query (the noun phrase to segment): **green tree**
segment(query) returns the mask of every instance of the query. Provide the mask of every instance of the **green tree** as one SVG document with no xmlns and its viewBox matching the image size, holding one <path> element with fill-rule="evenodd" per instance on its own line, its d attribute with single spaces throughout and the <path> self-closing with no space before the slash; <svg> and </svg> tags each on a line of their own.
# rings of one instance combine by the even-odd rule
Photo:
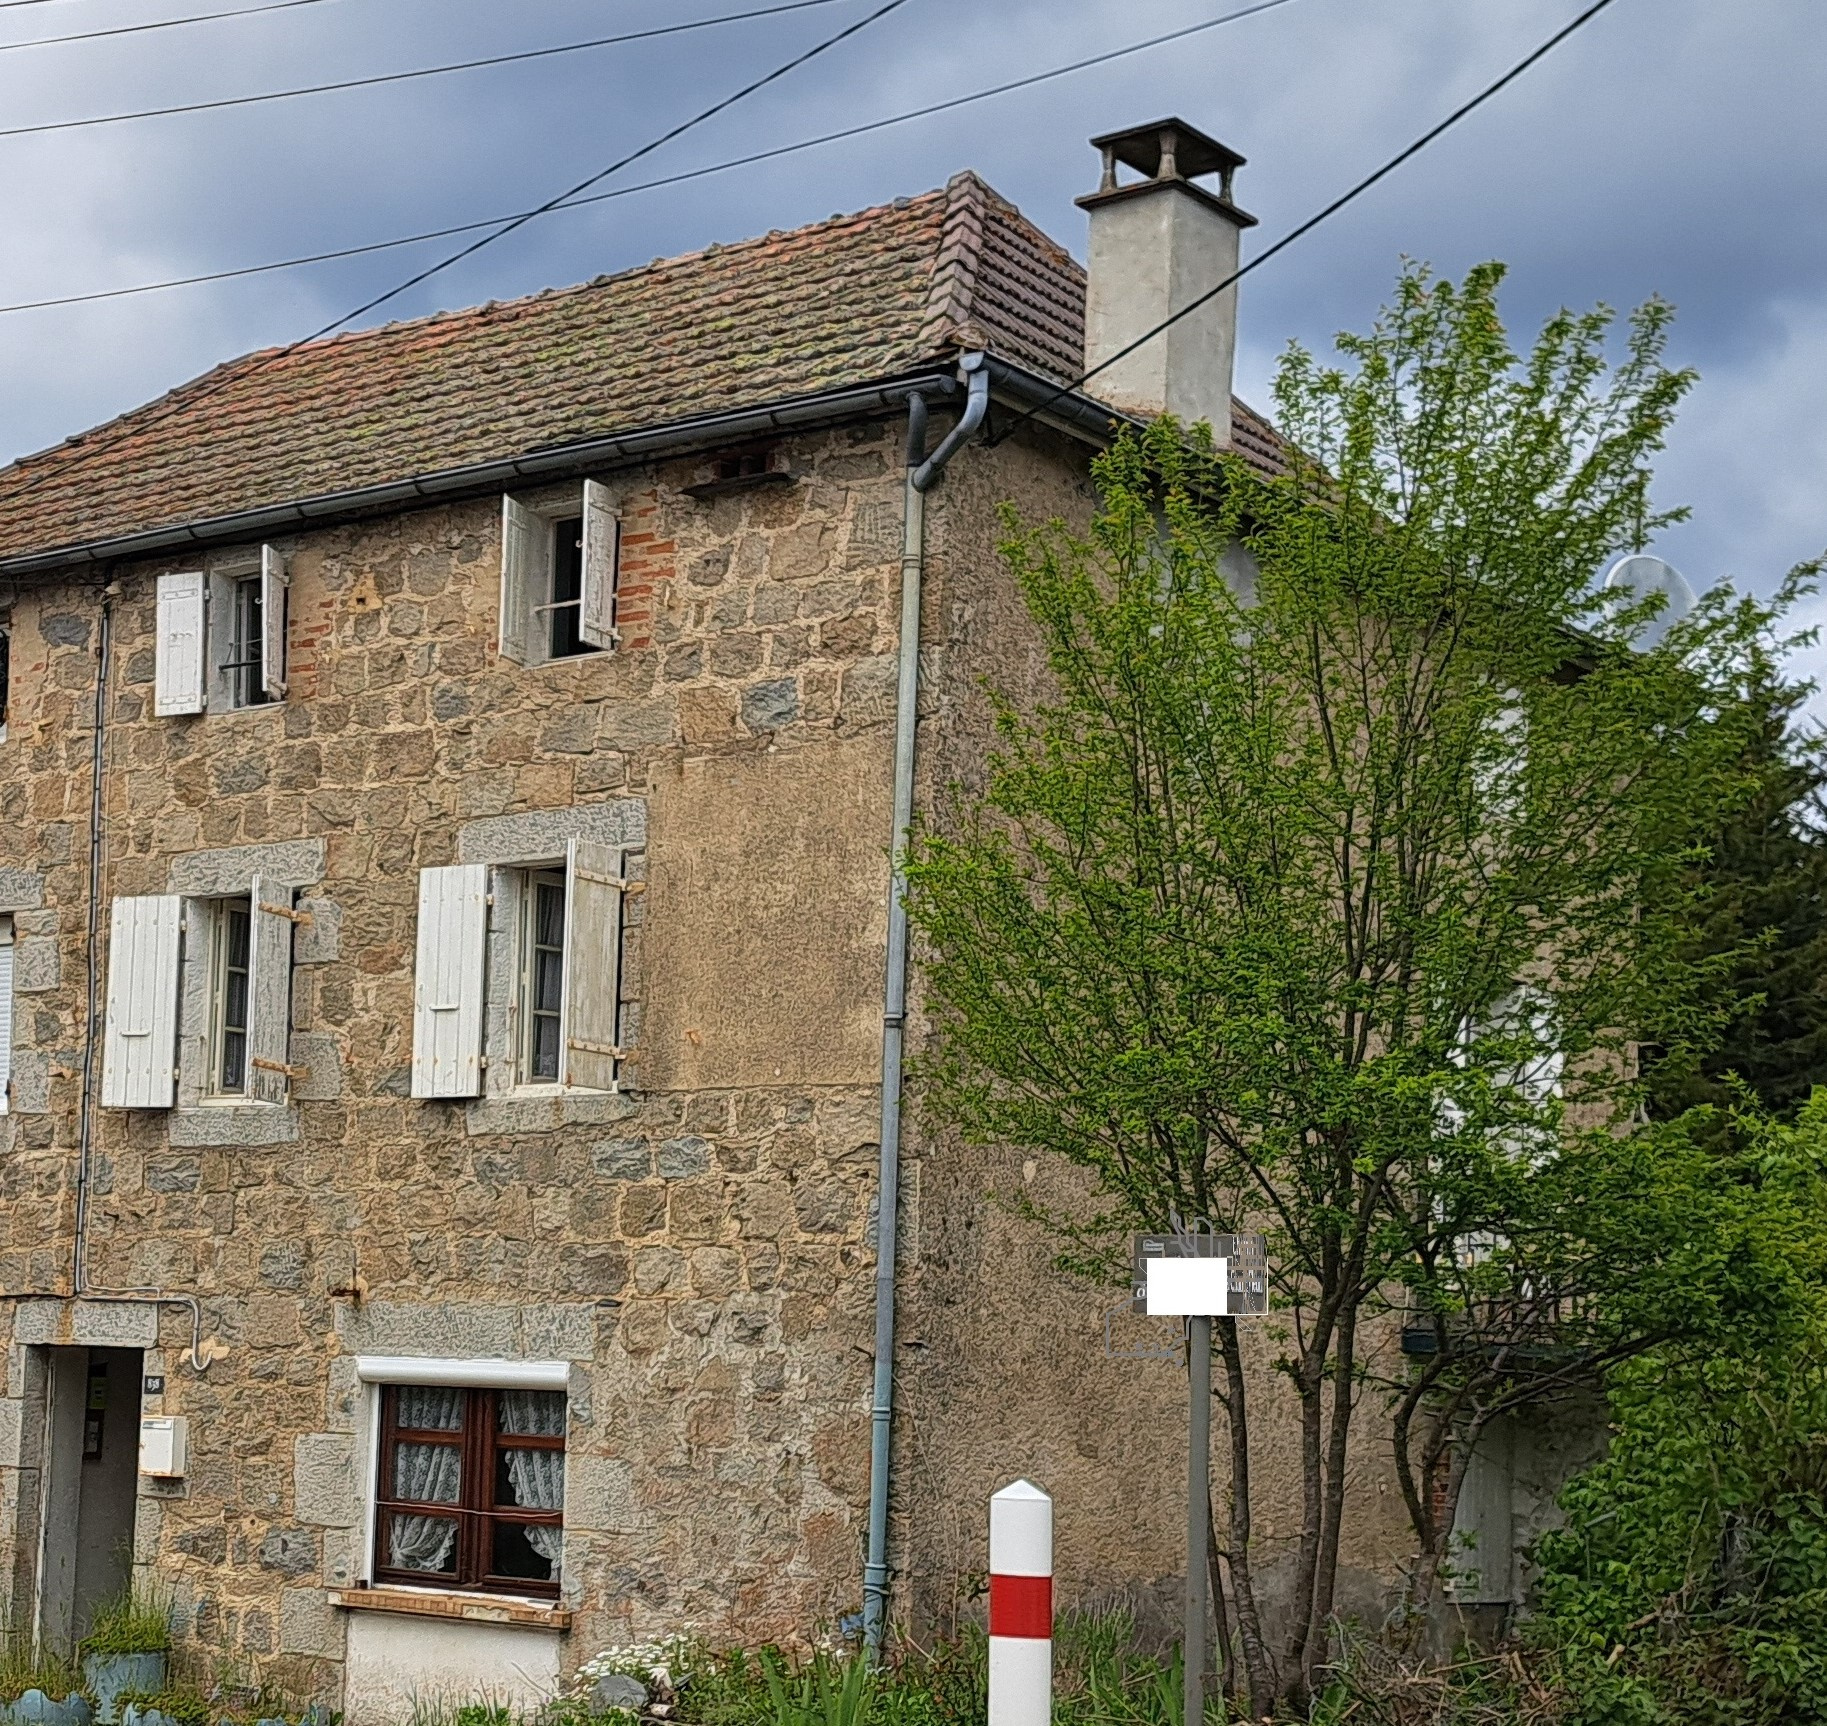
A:
<svg viewBox="0 0 1827 1726">
<path fill-rule="evenodd" d="M 1605 1459 L 1571 1483 L 1562 1498 L 1568 1522 L 1537 1544 L 1537 1613 L 1528 1631 L 1564 1690 L 1569 1726 L 1818 1726 L 1827 1719 L 1827 1290 L 1827 1091 L 1789 1124 L 1741 1114 L 1726 1136 L 1699 1110 L 1660 1131 L 1689 1134 L 1704 1155 L 1724 1137 L 1745 1147 L 1739 1167 L 1759 1219 L 1755 1253 L 1786 1285 L 1785 1322 L 1704 1351 L 1663 1350 L 1620 1371 L 1611 1389 L 1614 1440 Z"/>
<path fill-rule="evenodd" d="M 1688 950 L 1697 961 L 1723 957 L 1727 967 L 1717 979 L 1718 1000 L 1728 1015 L 1721 1038 L 1688 1063 L 1663 1062 L 1651 1073 L 1651 1108 L 1665 1119 L 1705 1104 L 1722 1127 L 1731 1123 L 1730 1107 L 1741 1089 L 1778 1116 L 1794 1115 L 1817 1083 L 1827 1082 L 1827 836 L 1822 829 L 1822 795 L 1827 786 L 1827 750 L 1820 735 L 1796 724 L 1809 688 L 1774 683 L 1754 695 L 1760 721 L 1748 744 L 1747 765 L 1755 775 L 1755 794 L 1720 829 L 1682 887 L 1694 903 Z"/>
<path fill-rule="evenodd" d="M 970 1137 L 1056 1155 L 1093 1173 L 1097 1212 L 1058 1217 L 1070 1270 L 1120 1277 L 1130 1230 L 1163 1228 L 1171 1214 L 1267 1232 L 1280 1324 L 1267 1379 L 1236 1321 L 1214 1327 L 1231 1468 L 1221 1556 L 1252 1709 L 1302 1703 L 1327 1655 L 1352 1426 L 1368 1387 L 1394 1400 L 1394 1461 L 1417 1533 L 1417 1596 L 1432 1595 L 1466 1458 L 1484 1421 L 1650 1345 L 1685 1309 L 1647 1293 L 1702 1270 L 1681 1219 L 1729 1221 L 1720 1193 L 1690 1195 L 1624 1129 L 1640 1108 L 1633 1045 L 1650 1040 L 1684 1058 L 1713 1031 L 1704 981 L 1724 963 L 1682 949 L 1683 872 L 1747 793 L 1745 692 L 1771 671 L 1773 611 L 1719 592 L 1644 652 L 1632 647 L 1651 610 L 1607 611 L 1596 573 L 1663 523 L 1648 506 L 1649 464 L 1689 379 L 1663 365 L 1666 308 L 1637 312 L 1609 370 L 1606 313 L 1554 317 L 1526 359 L 1511 352 L 1495 304 L 1501 269 L 1487 265 L 1456 287 L 1412 270 L 1369 335 L 1342 338 L 1339 368 L 1292 349 L 1276 386 L 1281 425 L 1302 455 L 1273 482 L 1168 422 L 1119 441 L 1098 466 L 1101 507 L 1089 534 L 1010 521 L 1006 553 L 1046 648 L 1054 689 L 1044 705 L 1001 709 L 1000 748 L 981 796 L 960 791 L 911 848 L 908 888 L 936 1036 L 921 1072 L 927 1105 Z M 1271 1625 L 1257 1600 L 1250 1413 L 1277 1393 L 1298 1401 L 1302 1484 L 1293 1611 Z M 1432 1330 L 1440 1347 L 1418 1376 L 1389 1361 L 1395 1321 Z M 1621 1297 L 1625 1263 L 1646 1293 L 1632 1308 Z"/>
</svg>

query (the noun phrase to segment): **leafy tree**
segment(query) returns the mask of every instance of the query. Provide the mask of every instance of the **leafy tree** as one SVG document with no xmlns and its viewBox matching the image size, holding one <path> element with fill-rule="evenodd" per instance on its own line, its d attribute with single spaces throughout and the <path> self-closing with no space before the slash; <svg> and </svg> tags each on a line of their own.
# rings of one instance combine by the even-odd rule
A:
<svg viewBox="0 0 1827 1726">
<path fill-rule="evenodd" d="M 1575 1480 L 1562 1496 L 1568 1523 L 1538 1543 L 1538 1609 L 1530 1639 L 1551 1656 L 1574 1726 L 1637 1722 L 1645 1726 L 1780 1726 L 1827 1721 L 1827 1376 L 1827 1092 L 1822 1092 L 1792 1126 L 1751 1115 L 1732 1124 L 1759 1202 L 1765 1248 L 1782 1264 L 1791 1283 L 1790 1324 L 1697 1356 L 1667 1350 L 1620 1371 L 1611 1394 L 1615 1436 L 1606 1459 Z M 1698 1146 L 1717 1143 L 1716 1124 L 1695 1113 L 1664 1132 L 1692 1132 Z"/>
<path fill-rule="evenodd" d="M 1718 999 L 1730 1014 L 1720 1040 L 1689 1064 L 1665 1061 L 1651 1074 L 1651 1108 L 1665 1118 L 1702 1104 L 1718 1111 L 1711 1119 L 1723 1128 L 1734 1119 L 1728 1111 L 1742 1089 L 1767 1111 L 1790 1116 L 1827 1077 L 1827 836 L 1821 825 L 1823 791 L 1827 789 L 1827 752 L 1819 735 L 1799 728 L 1795 719 L 1808 688 L 1774 683 L 1755 693 L 1759 722 L 1747 746 L 1747 765 L 1755 776 L 1755 793 L 1714 837 L 1682 888 L 1695 902 L 1687 949 L 1697 961 L 1725 955 L 1728 967 L 1717 979 Z"/>
<path fill-rule="evenodd" d="M 1640 1108 L 1633 1045 L 1648 1040 L 1686 1058 L 1714 1029 L 1704 983 L 1725 964 L 1682 948 L 1683 872 L 1748 793 L 1746 691 L 1770 674 L 1772 611 L 1721 592 L 1644 652 L 1631 648 L 1652 608 L 1607 612 L 1594 580 L 1611 556 L 1656 531 L 1647 466 L 1690 379 L 1662 363 L 1667 309 L 1651 304 L 1629 320 L 1621 360 L 1606 367 L 1607 314 L 1557 315 L 1525 359 L 1507 345 L 1490 265 L 1456 287 L 1412 270 L 1369 335 L 1340 338 L 1340 368 L 1291 349 L 1276 386 L 1281 423 L 1302 455 L 1273 482 L 1166 421 L 1119 441 L 1098 466 L 1102 506 L 1088 534 L 1010 521 L 1006 553 L 1045 644 L 1054 689 L 1038 708 L 1006 701 L 987 789 L 955 799 L 911 848 L 908 888 L 936 1035 L 922 1071 L 927 1105 L 971 1137 L 1061 1157 L 1095 1176 L 1098 1211 L 1055 1218 L 1071 1270 L 1121 1276 L 1131 1230 L 1163 1228 L 1172 1214 L 1266 1232 L 1282 1321 L 1267 1379 L 1245 1325 L 1215 1326 L 1231 1470 L 1221 1552 L 1252 1710 L 1303 1703 L 1327 1654 L 1352 1428 L 1367 1388 L 1394 1399 L 1393 1457 L 1417 1536 L 1416 1598 L 1432 1595 L 1470 1446 L 1494 1414 L 1564 1390 L 1687 1323 L 1721 1323 L 1741 1302 L 1729 1285 L 1710 1306 L 1653 1298 L 1718 1254 L 1686 1227 L 1731 1222 L 1725 1193 L 1682 1193 L 1686 1175 L 1623 1130 Z M 1272 1625 L 1258 1602 L 1250 1418 L 1263 1396 L 1297 1400 L 1302 1484 L 1294 1609 Z M 1437 1350 L 1418 1374 L 1389 1346 L 1391 1321 L 1432 1332 Z"/>
</svg>

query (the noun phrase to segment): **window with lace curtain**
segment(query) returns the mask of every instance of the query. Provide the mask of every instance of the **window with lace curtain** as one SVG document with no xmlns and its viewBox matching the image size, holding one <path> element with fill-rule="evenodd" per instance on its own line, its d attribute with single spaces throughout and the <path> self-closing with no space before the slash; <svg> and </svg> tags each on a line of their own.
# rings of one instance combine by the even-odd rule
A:
<svg viewBox="0 0 1827 1726">
<path fill-rule="evenodd" d="M 561 1559 L 566 1397 L 562 1391 L 389 1385 L 382 1388 L 382 1451 L 373 1574 L 378 1581 L 550 1596 L 557 1594 Z"/>
</svg>

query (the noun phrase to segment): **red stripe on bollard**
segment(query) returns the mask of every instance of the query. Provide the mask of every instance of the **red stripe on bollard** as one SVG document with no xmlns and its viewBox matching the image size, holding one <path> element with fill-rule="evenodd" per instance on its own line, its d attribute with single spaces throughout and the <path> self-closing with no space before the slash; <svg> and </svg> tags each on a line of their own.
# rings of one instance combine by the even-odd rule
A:
<svg viewBox="0 0 1827 1726">
<path fill-rule="evenodd" d="M 989 1609 L 989 1634 L 993 1636 L 1044 1640 L 1052 1638 L 1052 1576 L 991 1574 L 990 1578 Z"/>
</svg>

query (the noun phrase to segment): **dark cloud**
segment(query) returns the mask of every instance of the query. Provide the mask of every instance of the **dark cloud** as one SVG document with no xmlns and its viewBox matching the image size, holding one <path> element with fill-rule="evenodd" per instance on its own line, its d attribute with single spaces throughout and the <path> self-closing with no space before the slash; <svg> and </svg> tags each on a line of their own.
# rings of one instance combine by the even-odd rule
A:
<svg viewBox="0 0 1827 1726">
<path fill-rule="evenodd" d="M 1827 227 L 1816 220 L 1827 170 L 1827 110 L 1816 90 L 1827 28 L 1817 0 L 1620 0 L 1595 23 L 1432 150 L 1246 284 L 1240 389 L 1261 401 L 1276 350 L 1291 336 L 1313 346 L 1369 319 L 1406 254 L 1453 273 L 1486 256 L 1510 262 L 1509 314 L 1522 335 L 1559 304 L 1630 306 L 1656 293 L 1679 307 L 1675 351 L 1704 378 L 1664 462 L 1664 496 L 1696 513 L 1663 547 L 1701 585 L 1726 574 L 1765 591 L 1789 564 L 1826 546 Z M 865 0 L 525 65 L 260 107 L 0 141 L 0 300 L 31 298 L 251 262 L 521 208 L 595 169 L 865 10 Z M 922 190 L 971 165 L 1075 250 L 1095 163 L 1083 140 L 1098 129 L 1178 111 L 1249 155 L 1238 193 L 1273 238 L 1465 98 L 1578 8 L 1574 0 L 1293 0 L 1292 4 L 1157 52 L 883 134 L 559 217 L 522 232 L 388 308 L 397 316 L 520 293 Z M 739 9 L 731 0 L 332 0 L 261 17 L 0 56 L 0 109 L 14 125 L 428 64 Z M 297 337 L 438 254 L 434 246 L 271 277 L 0 320 L 0 450 L 12 454 L 53 441 L 247 348 Z M 1000 81 L 1230 9 L 1216 0 L 913 0 L 886 21 L 643 163 L 641 174 L 685 168 Z M 194 11 L 191 0 L 65 0 L 0 13 L 0 41 Z"/>
</svg>

